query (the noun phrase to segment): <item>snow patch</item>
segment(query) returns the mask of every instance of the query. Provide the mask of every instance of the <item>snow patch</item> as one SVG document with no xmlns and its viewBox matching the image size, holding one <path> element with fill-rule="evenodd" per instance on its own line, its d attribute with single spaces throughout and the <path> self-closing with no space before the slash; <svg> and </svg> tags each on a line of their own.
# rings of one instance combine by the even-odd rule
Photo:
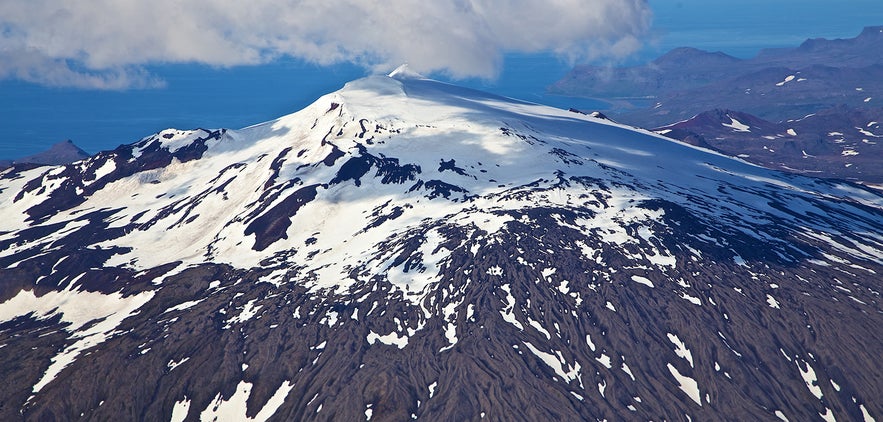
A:
<svg viewBox="0 0 883 422">
<path fill-rule="evenodd" d="M 528 323 L 535 329 L 547 337 L 547 339 L 551 339 L 551 336 L 548 330 L 545 329 L 539 322 L 534 320 L 530 318 L 528 318 Z"/>
<path fill-rule="evenodd" d="M 680 389 L 690 398 L 700 406 L 702 406 L 700 392 L 697 382 L 691 378 L 683 375 L 672 365 L 668 362 L 667 366 L 673 377 L 678 381 Z"/>
<path fill-rule="evenodd" d="M 116 163 L 111 159 L 107 159 L 102 165 L 102 166 L 95 170 L 95 179 L 92 181 L 90 183 L 97 181 L 113 172 L 116 168 Z M 89 183 L 83 183 L 88 185 Z"/>
<path fill-rule="evenodd" d="M 634 282 L 645 285 L 651 288 L 655 287 L 651 280 L 648 279 L 648 278 L 636 275 L 632 275 L 631 278 Z"/>
<path fill-rule="evenodd" d="M 864 404 L 860 404 L 859 407 L 862 413 L 863 418 L 864 422 L 876 422 L 875 418 L 872 417 L 872 416 L 866 408 Z"/>
<path fill-rule="evenodd" d="M 167 309 L 163 313 L 163 314 L 171 312 L 180 311 L 186 310 L 198 304 L 204 300 L 204 298 L 202 299 L 185 302 Z"/>
<path fill-rule="evenodd" d="M 685 343 L 680 340 L 677 335 L 670 333 L 666 333 L 669 339 L 676 347 L 675 351 L 676 355 L 688 361 L 691 367 L 694 367 L 693 357 L 691 351 L 686 347 Z"/>
<path fill-rule="evenodd" d="M 246 322 L 256 316 L 258 312 L 262 307 L 262 305 L 255 305 L 258 299 L 252 299 L 243 306 L 241 312 L 237 315 L 227 320 L 224 328 L 228 329 L 234 324 Z"/>
<path fill-rule="evenodd" d="M 504 309 L 499 312 L 505 321 L 511 324 L 520 330 L 524 330 L 523 325 L 515 318 L 514 313 L 515 304 L 516 304 L 514 296 L 512 296 L 511 289 L 508 284 L 505 284 L 500 287 L 506 294 L 506 301 Z"/>
<path fill-rule="evenodd" d="M 723 122 L 723 126 L 731 128 L 738 132 L 750 132 L 750 126 L 746 125 L 743 123 L 730 116 L 726 116 L 731 118 L 731 122 L 728 124 Z"/>
<path fill-rule="evenodd" d="M 191 357 L 186 357 L 179 361 L 171 360 L 168 362 L 167 367 L 168 367 L 170 372 L 179 366 L 183 364 L 188 361 Z"/>
<path fill-rule="evenodd" d="M 818 384 L 818 380 L 814 370 L 808 363 L 804 362 L 798 362 L 797 365 L 803 379 L 807 387 L 810 391 L 817 399 L 821 400 L 823 396 L 821 388 Z M 806 366 L 806 370 L 803 369 L 803 366 Z"/>
<path fill-rule="evenodd" d="M 607 355 L 602 353 L 602 355 L 598 358 L 596 358 L 596 360 L 608 369 L 612 369 L 612 362 L 611 358 Z"/>
<path fill-rule="evenodd" d="M 189 412 L 190 407 L 191 403 L 189 399 L 185 396 L 183 400 L 177 401 L 174 405 L 171 417 L 169 422 L 184 422 L 185 419 Z"/>
<path fill-rule="evenodd" d="M 388 334 L 384 335 L 380 335 L 372 331 L 368 334 L 367 338 L 367 342 L 371 345 L 373 345 L 377 342 L 392 346 L 395 346 L 402 350 L 408 343 L 408 336 L 404 335 L 400 336 L 396 332 L 392 332 Z"/>
<path fill-rule="evenodd" d="M 586 342 L 592 352 L 596 351 L 596 347 L 592 340 L 590 335 L 588 334 L 586 334 Z"/>
<path fill-rule="evenodd" d="M 778 83 L 775 85 L 780 87 L 783 86 L 787 83 L 792 81 L 797 77 L 794 75 L 787 75 L 784 80 Z"/>
<path fill-rule="evenodd" d="M 695 305 L 700 306 L 703 304 L 702 303 L 700 298 L 691 296 L 686 293 L 681 293 L 681 298 L 690 302 L 694 304 Z"/>
<path fill-rule="evenodd" d="M 625 362 L 624 359 L 621 366 L 621 369 L 633 380 L 631 381 L 636 381 L 636 379 L 630 368 Z"/>
<path fill-rule="evenodd" d="M 236 388 L 235 393 L 229 399 L 225 400 L 222 398 L 221 393 L 217 394 L 214 399 L 200 415 L 200 420 L 206 421 L 210 420 L 219 422 L 226 421 L 265 421 L 272 417 L 283 403 L 295 385 L 289 381 L 283 382 L 274 394 L 270 397 L 269 401 L 265 404 L 254 418 L 250 418 L 246 416 L 247 408 L 247 400 L 249 399 L 253 385 L 244 381 L 240 381 Z"/>
<path fill-rule="evenodd" d="M 768 294 L 767 295 L 767 302 L 770 307 L 776 309 L 780 309 L 780 306 L 778 302 L 775 298 Z"/>
<path fill-rule="evenodd" d="M 559 352 L 556 352 L 558 356 L 541 351 L 535 347 L 529 342 L 524 342 L 524 343 L 532 353 L 548 366 L 554 370 L 554 372 L 567 382 L 571 382 L 578 379 L 580 375 L 580 366 L 578 362 L 573 365 L 569 365 L 566 372 L 565 367 L 567 364 Z"/>
</svg>

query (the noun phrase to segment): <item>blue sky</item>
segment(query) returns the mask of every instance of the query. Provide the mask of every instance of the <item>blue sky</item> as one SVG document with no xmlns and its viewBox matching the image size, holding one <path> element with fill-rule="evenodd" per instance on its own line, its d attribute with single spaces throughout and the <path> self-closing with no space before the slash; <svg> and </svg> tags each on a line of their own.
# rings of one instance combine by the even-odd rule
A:
<svg viewBox="0 0 883 422">
<path fill-rule="evenodd" d="M 719 50 L 742 58 L 751 57 L 761 48 L 795 46 L 808 38 L 850 38 L 856 36 L 864 26 L 883 26 L 883 0 L 743 0 L 735 1 L 713 0 L 650 0 L 649 3 L 654 12 L 653 33 L 660 39 L 659 44 L 666 50 L 676 46 L 688 46 L 709 50 Z"/>
<path fill-rule="evenodd" d="M 586 5 L 586 0 L 559 2 L 563 10 L 530 9 L 538 2 L 524 1 L 502 2 L 515 6 L 483 15 L 481 8 L 470 9 L 467 16 L 480 15 L 482 20 L 450 29 L 445 22 L 464 20 L 463 5 L 483 2 L 455 0 L 437 10 L 408 9 L 424 2 L 400 0 L 401 9 L 378 11 L 369 24 L 351 38 L 332 25 L 333 35 L 315 29 L 295 34 L 254 31 L 250 21 L 237 22 L 220 12 L 217 19 L 229 26 L 220 34 L 237 42 L 200 35 L 206 32 L 145 27 L 99 28 L 104 31 L 120 31 L 119 42 L 107 45 L 103 31 L 71 40 L 59 33 L 45 33 L 47 25 L 39 17 L 58 19 L 53 28 L 63 28 L 69 20 L 81 28 L 89 10 L 76 19 L 59 11 L 61 0 L 0 3 L 0 64 L 0 96 L 0 158 L 12 158 L 37 152 L 68 138 L 91 153 L 129 143 L 164 128 L 241 127 L 293 112 L 347 81 L 407 61 L 433 76 L 508 95 L 564 107 L 570 100 L 543 96 L 542 88 L 556 80 L 576 61 L 634 63 L 650 59 L 676 46 L 690 46 L 745 57 L 754 55 L 760 48 L 794 46 L 809 37 L 844 38 L 856 36 L 864 26 L 883 25 L 883 0 L 820 1 L 816 0 L 739 1 L 691 0 L 596 0 L 594 9 L 576 13 L 572 8 Z M 257 0 L 245 3 L 266 14 L 252 18 L 261 19 L 281 14 L 268 6 L 286 1 Z M 120 0 L 117 15 L 145 14 L 137 0 Z M 426 21 L 421 12 L 448 17 L 412 28 L 399 23 L 410 18 Z M 157 19 L 170 25 L 188 26 L 187 11 L 178 11 L 181 17 Z M 167 40 L 139 38 L 144 30 L 170 34 Z M 412 40 L 416 33 L 450 33 L 454 35 Z M 171 0 L 153 2 L 155 10 L 180 3 Z M 337 16 L 338 9 L 316 11 L 320 17 Z M 355 7 L 368 3 L 351 0 L 334 3 Z M 340 25 L 367 25 L 330 17 Z M 565 15 L 555 31 L 544 30 Z M 292 55 L 330 64 L 313 64 Z M 28 54 L 2 56 L 17 49 Z M 213 0 L 192 0 L 194 4 Z M 205 17 L 204 10 L 193 16 Z"/>
</svg>

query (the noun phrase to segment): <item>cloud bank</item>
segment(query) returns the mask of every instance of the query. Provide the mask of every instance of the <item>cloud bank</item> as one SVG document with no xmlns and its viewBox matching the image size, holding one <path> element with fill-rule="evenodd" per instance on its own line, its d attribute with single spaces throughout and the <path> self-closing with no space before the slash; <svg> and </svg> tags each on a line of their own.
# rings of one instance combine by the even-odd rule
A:
<svg viewBox="0 0 883 422">
<path fill-rule="evenodd" d="M 473 77 L 493 78 L 499 71 L 504 53 L 552 51 L 571 61 L 624 56 L 640 47 L 640 38 L 650 26 L 651 13 L 646 0 L 332 0 L 38 0 L 0 2 L 0 78 L 23 80 L 46 85 L 106 89 L 145 88 L 163 84 L 144 70 L 144 66 L 171 63 L 196 63 L 223 67 L 266 63 L 287 55 L 324 65 L 351 61 L 370 69 L 389 69 L 406 62 L 415 70 L 423 73 L 442 72 L 454 78 Z"/>
</svg>

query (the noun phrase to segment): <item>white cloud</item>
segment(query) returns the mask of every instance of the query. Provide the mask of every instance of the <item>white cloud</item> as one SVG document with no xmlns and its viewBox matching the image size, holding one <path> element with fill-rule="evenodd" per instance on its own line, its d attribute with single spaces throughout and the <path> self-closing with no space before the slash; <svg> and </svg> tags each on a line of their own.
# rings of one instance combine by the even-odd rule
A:
<svg viewBox="0 0 883 422">
<path fill-rule="evenodd" d="M 639 47 L 639 37 L 647 30 L 651 15 L 646 0 L 383 0 L 52 0 L 0 1 L 0 78 L 16 78 L 44 84 L 103 88 L 148 87 L 158 84 L 141 66 L 166 63 L 198 63 L 215 66 L 262 64 L 287 55 L 322 64 L 354 62 L 369 68 L 388 69 L 405 62 L 419 72 L 444 72 L 454 77 L 474 76 L 492 78 L 499 70 L 503 53 L 553 51 L 571 60 L 624 56 Z"/>
<path fill-rule="evenodd" d="M 33 50 L 5 51 L 0 50 L 0 79 L 16 79 L 48 86 L 59 87 L 72 87 L 76 88 L 117 90 L 135 88 L 155 88 L 164 86 L 165 82 L 138 67 L 115 67 L 110 69 L 94 70 L 74 69 L 68 61 L 49 58 Z"/>
</svg>

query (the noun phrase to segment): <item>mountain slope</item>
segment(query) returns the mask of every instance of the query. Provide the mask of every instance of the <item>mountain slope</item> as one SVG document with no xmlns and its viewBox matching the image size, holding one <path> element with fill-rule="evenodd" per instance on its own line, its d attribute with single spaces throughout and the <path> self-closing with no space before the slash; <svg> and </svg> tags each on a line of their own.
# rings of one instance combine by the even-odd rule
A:
<svg viewBox="0 0 883 422">
<path fill-rule="evenodd" d="M 883 353 L 879 274 L 883 272 L 883 196 L 860 186 L 780 174 L 600 119 L 457 88 L 402 71 L 355 81 L 297 113 L 241 130 L 166 131 L 69 166 L 3 172 L 0 188 L 0 377 L 0 418 L 27 419 L 267 420 L 453 420 L 754 419 L 869 418 L 883 413 L 878 357 Z"/>
<path fill-rule="evenodd" d="M 851 180 L 872 185 L 883 185 L 883 169 L 880 165 L 881 150 L 880 139 L 880 125 L 883 120 L 883 109 L 858 109 L 842 106 L 824 110 L 798 119 L 781 122 L 770 122 L 745 113 L 729 110 L 715 110 L 701 113 L 690 119 L 655 129 L 657 133 L 695 145 L 715 150 L 731 156 L 737 156 L 756 164 L 785 171 L 825 177 Z"/>
</svg>

